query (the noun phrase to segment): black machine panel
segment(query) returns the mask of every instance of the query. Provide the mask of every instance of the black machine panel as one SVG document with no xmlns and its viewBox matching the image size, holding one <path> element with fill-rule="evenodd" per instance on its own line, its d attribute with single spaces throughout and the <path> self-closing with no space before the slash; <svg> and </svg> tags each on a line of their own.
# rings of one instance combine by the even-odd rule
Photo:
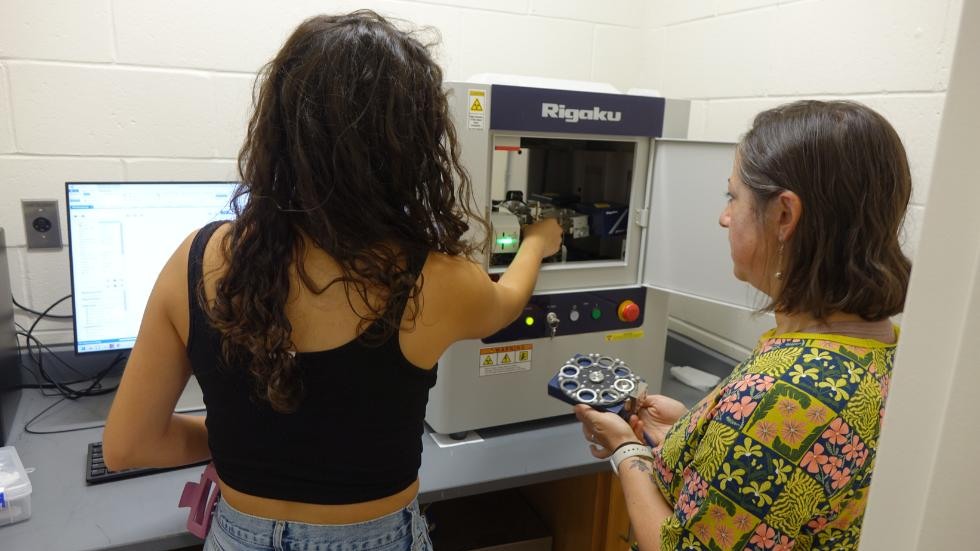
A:
<svg viewBox="0 0 980 551">
<path fill-rule="evenodd" d="M 533 296 L 518 319 L 500 331 L 483 339 L 484 344 L 552 337 L 552 325 L 548 321 L 549 314 L 555 314 L 558 323 L 554 327 L 554 337 L 596 332 L 625 330 L 642 326 L 646 292 L 644 288 L 622 289 L 541 295 Z"/>
</svg>

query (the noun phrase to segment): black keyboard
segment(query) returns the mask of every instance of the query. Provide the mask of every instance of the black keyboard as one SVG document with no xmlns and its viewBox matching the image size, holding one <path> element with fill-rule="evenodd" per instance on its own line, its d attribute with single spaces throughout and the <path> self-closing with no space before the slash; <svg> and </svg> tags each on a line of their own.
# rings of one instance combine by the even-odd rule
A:
<svg viewBox="0 0 980 551">
<path fill-rule="evenodd" d="M 102 441 L 88 444 L 86 463 L 86 481 L 89 485 L 131 478 L 207 464 L 209 460 L 199 462 L 181 466 L 158 468 L 136 468 L 117 471 L 111 471 L 106 468 L 103 458 Z"/>
</svg>

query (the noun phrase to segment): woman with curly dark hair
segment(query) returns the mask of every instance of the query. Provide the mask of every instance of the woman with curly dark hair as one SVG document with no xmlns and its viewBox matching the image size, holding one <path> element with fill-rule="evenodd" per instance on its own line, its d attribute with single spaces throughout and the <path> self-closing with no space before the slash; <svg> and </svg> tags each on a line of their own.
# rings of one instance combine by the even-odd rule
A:
<svg viewBox="0 0 980 551">
<path fill-rule="evenodd" d="M 300 25 L 261 74 L 254 109 L 239 161 L 242 183 L 235 196 L 235 222 L 211 224 L 189 236 L 166 264 L 154 288 L 104 434 L 105 461 L 109 469 L 179 465 L 212 458 L 222 493 L 206 548 L 288 549 L 292 545 L 344 543 L 389 549 L 427 549 L 429 542 L 416 503 L 424 412 L 439 356 L 455 341 L 491 335 L 518 316 L 531 294 L 542 258 L 558 250 L 561 230 L 553 220 L 526 227 L 522 246 L 510 269 L 495 283 L 471 257 L 480 248 L 468 239 L 471 222 L 486 223 L 472 210 L 469 178 L 459 163 L 457 138 L 449 114 L 440 69 L 422 43 L 371 11 L 313 18 Z M 171 413 L 190 374 L 197 376 L 207 407 L 207 419 Z"/>
</svg>

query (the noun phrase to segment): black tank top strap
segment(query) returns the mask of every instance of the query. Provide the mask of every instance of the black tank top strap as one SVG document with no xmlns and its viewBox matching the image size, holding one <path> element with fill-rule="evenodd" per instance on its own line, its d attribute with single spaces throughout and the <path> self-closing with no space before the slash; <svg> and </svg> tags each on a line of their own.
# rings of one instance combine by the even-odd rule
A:
<svg viewBox="0 0 980 551">
<path fill-rule="evenodd" d="M 408 257 L 408 271 L 413 275 L 416 282 L 421 275 L 421 274 L 428 256 L 428 250 L 425 250 L 411 252 Z M 399 304 L 395 305 L 402 317 L 412 295 L 411 292 L 405 296 Z"/>
<path fill-rule="evenodd" d="M 198 300 L 198 289 L 203 276 L 203 257 L 207 245 L 216 230 L 227 221 L 214 221 L 201 228 L 193 240 L 188 255 L 187 273 L 188 279 L 189 319 L 187 350 L 191 350 L 193 344 L 201 329 L 205 327 L 207 322 L 203 307 Z"/>
<path fill-rule="evenodd" d="M 362 341 L 367 342 L 377 341 L 377 339 L 384 339 L 384 345 L 395 349 L 399 349 L 399 341 L 397 335 L 399 327 L 391 327 L 390 322 L 379 319 L 371 323 L 362 334 Z M 413 283 L 418 280 L 428 256 L 428 251 L 409 251 L 407 261 L 407 271 L 414 276 Z M 401 320 L 409 303 L 412 299 L 414 291 L 410 288 L 407 293 L 400 297 L 394 302 L 388 305 L 389 312 L 397 312 L 397 320 Z"/>
</svg>

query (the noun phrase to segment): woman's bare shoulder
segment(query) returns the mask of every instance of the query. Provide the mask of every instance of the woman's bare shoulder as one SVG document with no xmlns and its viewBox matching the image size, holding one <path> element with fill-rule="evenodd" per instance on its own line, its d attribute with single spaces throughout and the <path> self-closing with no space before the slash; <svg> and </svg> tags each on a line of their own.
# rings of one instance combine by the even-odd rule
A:
<svg viewBox="0 0 980 551">
<path fill-rule="evenodd" d="M 225 223 L 215 229 L 213 234 L 205 245 L 202 261 L 203 277 L 208 296 L 213 296 L 213 288 L 217 280 L 223 276 L 227 268 L 227 259 L 231 257 L 227 248 L 228 244 L 225 238 L 231 233 L 232 223 Z M 196 236 L 198 232 L 193 232 L 192 238 Z"/>
<path fill-rule="evenodd" d="M 472 259 L 461 256 L 455 256 L 437 252 L 430 252 L 424 267 L 423 272 L 427 287 L 431 283 L 439 286 L 448 285 L 456 286 L 463 285 L 471 285 L 475 282 L 480 282 L 488 279 L 487 273 L 483 267 Z"/>
</svg>

